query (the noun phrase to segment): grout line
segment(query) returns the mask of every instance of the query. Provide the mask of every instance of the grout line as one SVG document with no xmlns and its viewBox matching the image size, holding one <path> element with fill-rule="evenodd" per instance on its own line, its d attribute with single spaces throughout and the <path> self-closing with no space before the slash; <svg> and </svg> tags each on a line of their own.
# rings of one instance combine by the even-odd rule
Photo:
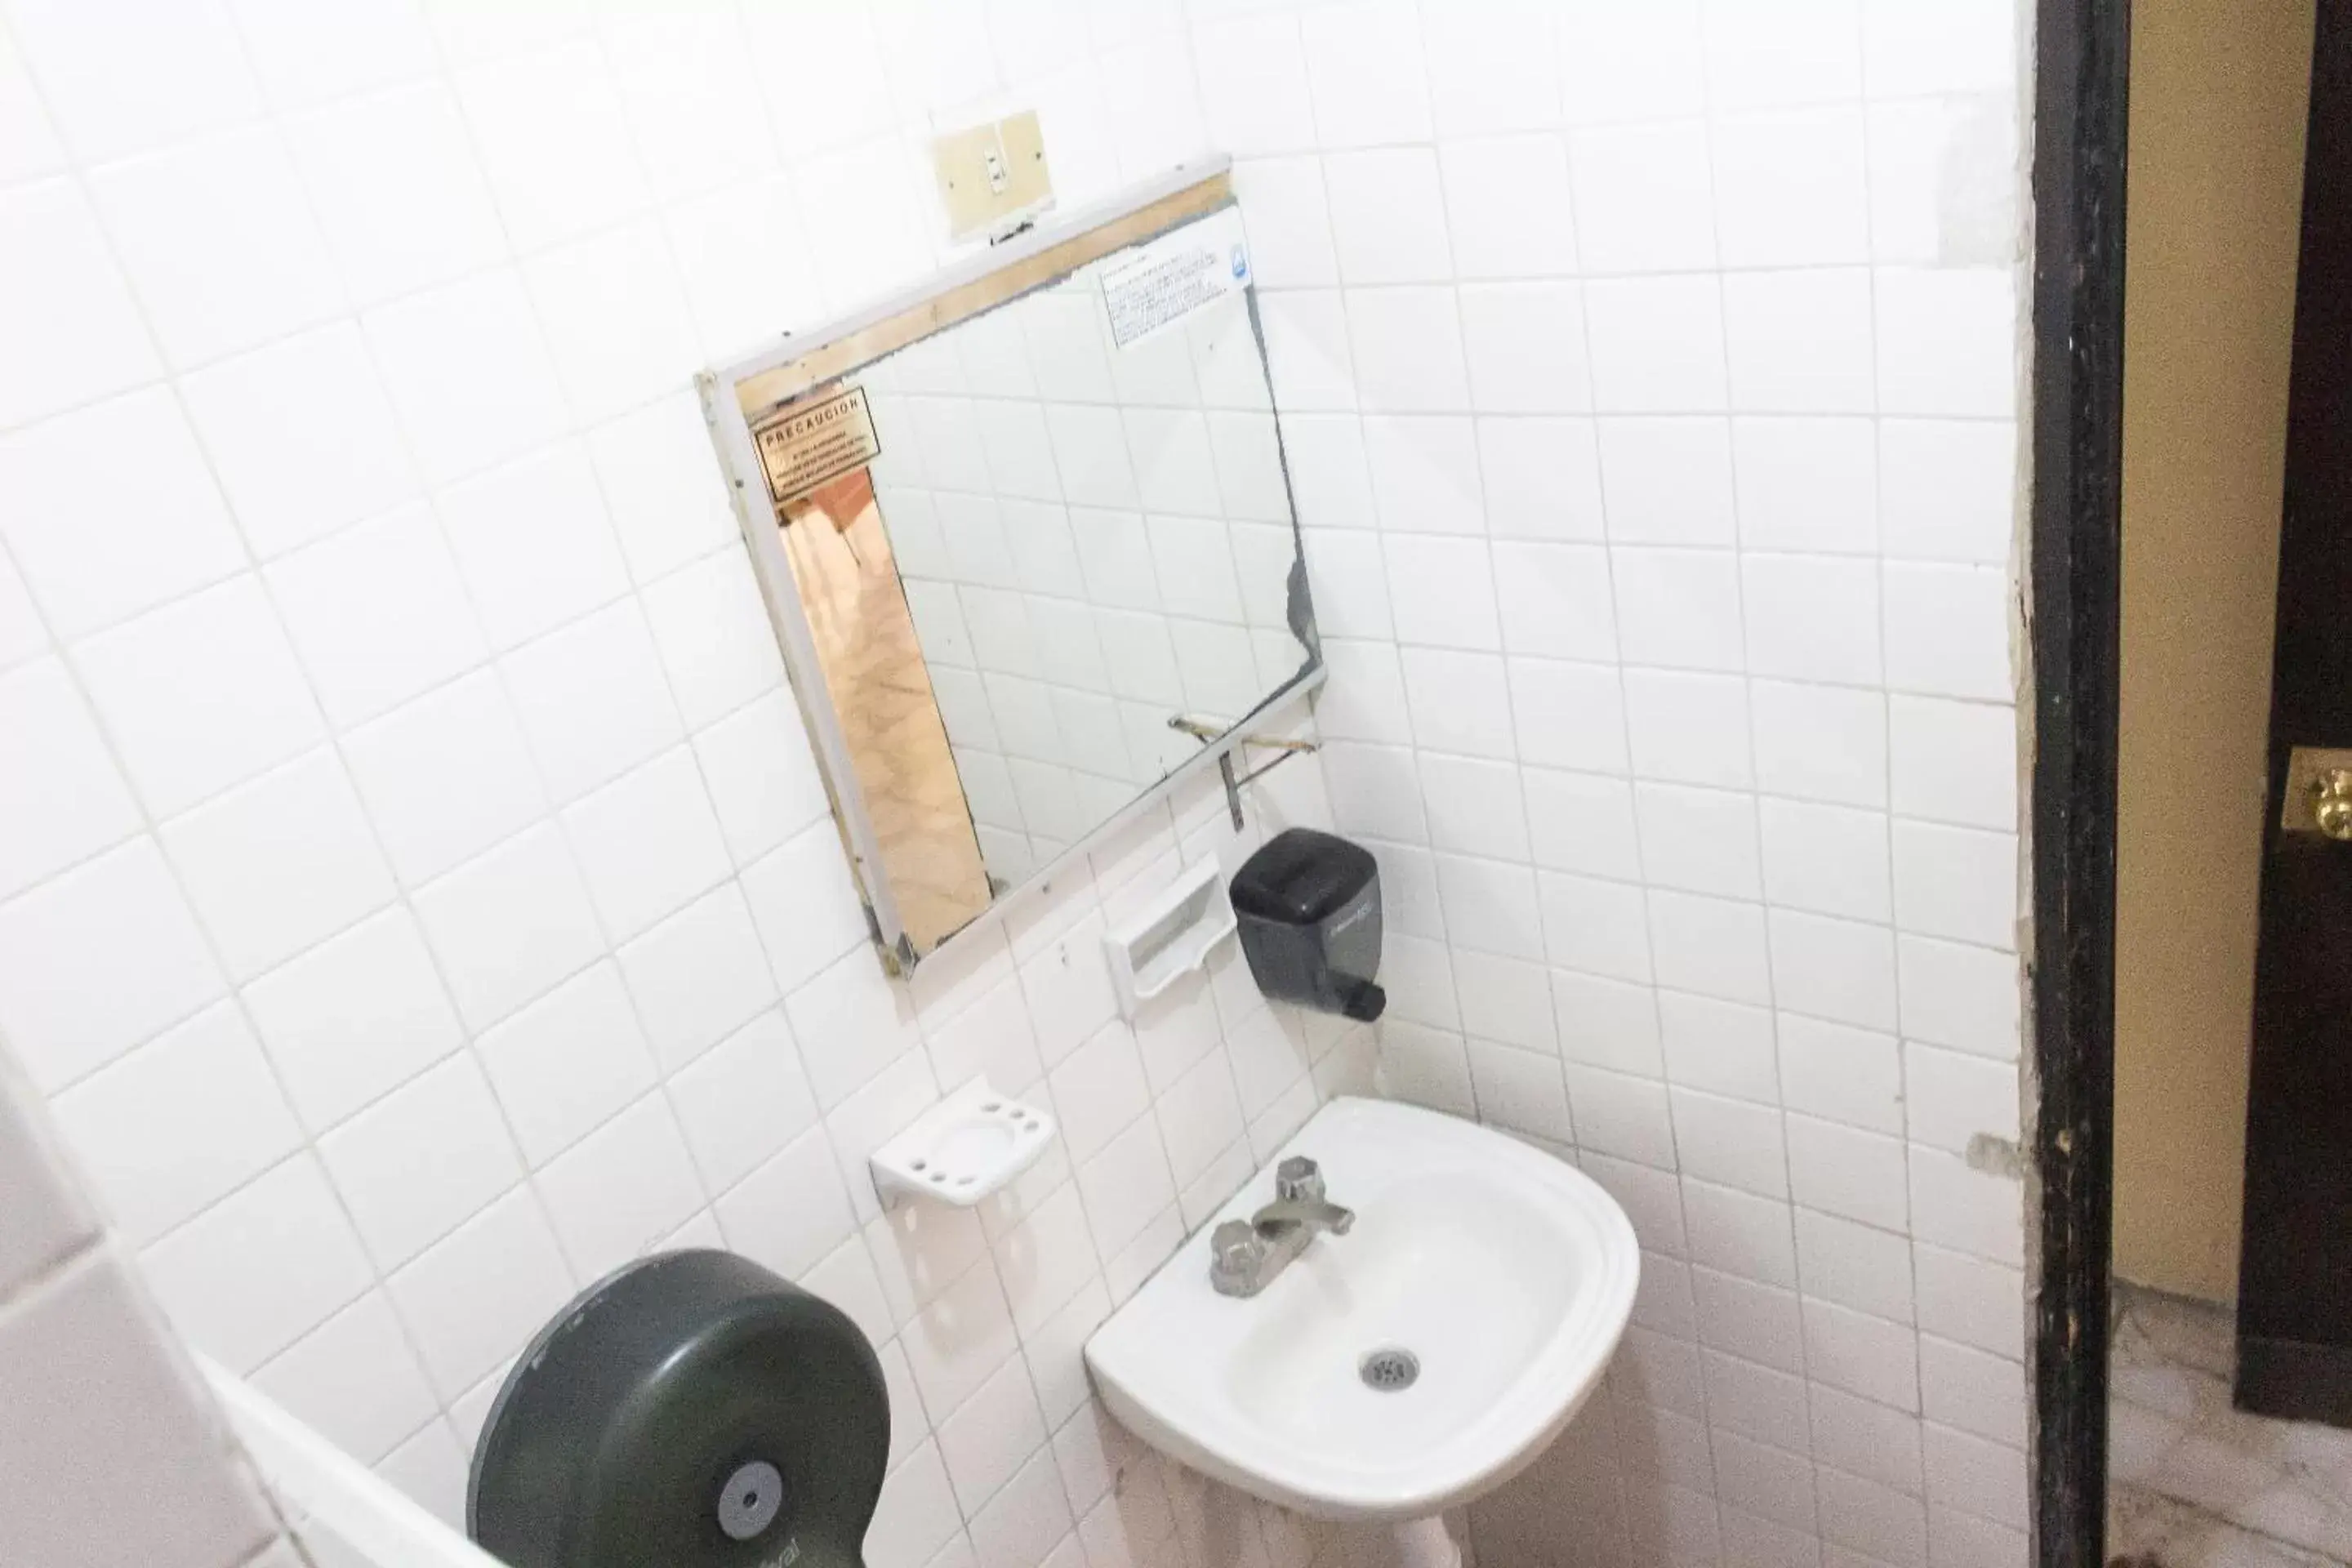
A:
<svg viewBox="0 0 2352 1568">
<path fill-rule="evenodd" d="M 697 1214 L 708 1215 L 716 1226 L 715 1195 L 694 1153 L 671 1091 L 671 1073 L 666 1072 L 652 1045 L 652 1035 L 646 1026 L 643 1005 L 617 961 L 621 943 L 615 942 L 604 911 L 599 909 L 583 873 L 578 851 L 564 818 L 566 811 L 579 801 L 559 802 L 548 783 L 546 765 L 527 724 L 520 721 L 520 710 L 505 661 L 518 648 L 498 649 L 488 637 L 474 587 L 461 568 L 458 573 L 459 588 L 474 613 L 476 625 L 490 655 L 484 664 L 497 685 L 506 713 L 515 720 L 544 810 L 542 816 L 483 854 L 487 854 L 546 823 L 552 823 L 571 872 L 581 879 L 583 895 L 592 921 L 603 941 L 604 952 L 587 965 L 562 978 L 537 997 L 509 1012 L 496 1022 L 478 1031 L 466 1023 L 463 1011 L 455 1008 L 455 994 L 441 956 L 429 942 L 425 944 L 428 958 L 466 1037 L 466 1047 L 496 1109 L 521 1177 L 516 1185 L 528 1190 L 528 1196 L 540 1225 L 554 1241 L 575 1289 L 583 1285 L 582 1272 L 560 1227 L 556 1226 L 540 1181 L 543 1167 L 534 1167 L 523 1153 L 523 1144 L 516 1130 L 511 1110 L 499 1089 L 479 1050 L 480 1038 L 490 1030 L 520 1016 L 522 1012 L 598 966 L 610 963 L 636 1027 L 637 1043 L 654 1074 L 654 1092 L 660 1095 L 672 1131 L 677 1136 L 700 1202 Z M 492 215 L 505 241 L 508 258 L 499 267 L 513 272 L 532 314 L 534 335 L 541 354 L 545 356 L 554 385 L 554 395 L 562 404 L 571 432 L 544 447 L 489 465 L 482 473 L 495 472 L 511 463 L 530 460 L 541 451 L 577 447 L 576 459 L 586 464 L 589 480 L 595 489 L 604 510 L 602 533 L 609 538 L 627 588 L 622 595 L 518 646 L 526 647 L 559 633 L 619 604 L 631 604 L 639 621 L 646 621 L 648 639 L 653 645 L 655 664 L 669 700 L 672 715 L 678 720 L 679 732 L 678 747 L 684 748 L 699 788 L 699 799 L 716 824 L 717 816 L 702 760 L 692 746 L 693 731 L 685 721 L 683 708 L 677 698 L 675 677 L 643 609 L 643 594 L 651 584 L 640 582 L 611 521 L 612 501 L 604 478 L 590 459 L 585 441 L 588 426 L 572 405 L 572 398 L 557 366 L 539 306 L 520 271 L 521 256 L 517 252 L 507 216 L 486 171 L 478 167 L 480 144 L 478 129 L 456 89 L 457 72 L 447 57 L 445 42 L 436 31 L 433 36 L 432 50 L 440 68 L 436 78 L 465 130 L 467 159 L 483 177 L 485 190 L 490 195 Z M 548 1159 L 547 1164 L 575 1150 L 650 1096 L 642 1093 L 583 1132 Z M 441 490 L 431 488 L 428 481 L 427 496 L 436 536 L 454 564 L 457 560 L 447 535 L 447 526 L 437 498 Z M 667 391 L 604 420 L 595 427 L 607 428 L 622 420 L 637 416 L 646 409 L 664 405 L 677 394 Z M 604 59 L 606 41 L 601 28 L 590 25 L 560 47 L 569 47 L 583 38 Z M 642 149 L 635 128 L 615 89 L 615 110 L 633 148 L 642 162 Z M 362 350 L 380 386 L 383 384 L 383 371 L 375 343 L 363 330 L 361 333 Z M 400 422 L 395 410 L 394 427 L 412 465 L 422 479 L 424 470 L 415 449 L 414 437 Z M 674 249 L 667 226 L 654 223 L 673 271 L 673 280 L 682 285 Z M 726 855 L 728 872 L 715 887 L 735 886 L 741 898 L 740 879 L 742 868 L 736 866 L 730 847 Z M 647 219 L 645 211 L 632 211 L 609 226 L 610 232 L 621 232 Z M 664 746 L 651 757 L 641 759 L 608 784 L 617 782 L 663 756 L 672 748 Z M 716 548 L 692 562 L 678 565 L 661 581 L 721 554 L 725 546 Z M 653 196 L 652 181 L 643 168 L 639 168 L 648 195 L 648 206 L 657 216 L 661 208 Z M 422 928 L 422 922 L 410 902 L 409 889 L 403 889 L 401 900 L 412 922 Z M 667 912 L 661 919 L 668 919 L 714 889 L 703 888 L 677 909 Z M 362 803 L 362 809 L 373 836 L 378 838 L 379 854 L 383 853 L 376 823 Z M 583 243 L 593 236 L 573 236 L 547 247 L 551 251 L 571 244 Z M 770 981 L 778 993 L 774 1006 L 781 1010 L 784 1000 L 782 989 L 771 973 Z M 457 1226 L 462 1229 L 487 1210 L 487 1205 Z M 394 1311 L 404 1333 L 409 1332 L 404 1316 Z M 763 942 L 761 953 L 763 968 L 770 966 Z M 796 1062 L 806 1080 L 805 1062 Z M 311 211 L 312 222 L 320 222 L 314 206 Z M 815 1123 L 820 1131 L 824 1131 L 821 1115 Z M 765 688 L 752 701 L 768 695 Z M 443 876 L 459 868 L 446 868 Z M 447 1239 L 446 1236 L 437 1238 L 434 1246 Z M 694 321 L 689 306 L 686 319 Z M 470 678 L 474 670 L 458 679 Z M 828 1152 L 833 1152 L 827 1135 Z M 305 189 L 306 205 L 310 205 Z M 607 232 L 602 226 L 595 233 Z"/>
<path fill-rule="evenodd" d="M 1918 1279 L 1909 1050 L 1901 999 L 1901 913 L 1897 885 L 1897 799 L 1895 760 L 1894 689 L 1890 671 L 1887 592 L 1886 519 L 1884 514 L 1885 442 L 1874 432 L 1872 469 L 1874 536 L 1878 546 L 1875 582 L 1878 602 L 1876 655 L 1887 693 L 1879 705 L 1881 732 L 1885 739 L 1885 837 L 1888 909 L 1895 933 L 1892 939 L 1895 1015 L 1892 1030 L 1896 1088 L 1903 1125 L 1900 1139 L 1905 1175 L 1904 1213 L 1905 1258 L 1912 1308 L 1913 1396 L 1923 1426 L 1929 1408 L 1923 1349 L 1917 1322 L 1920 1290 Z M 1878 216 L 1872 199 L 1870 114 L 1861 114 L 1865 237 L 1870 248 L 1876 251 Z M 1883 403 L 1880 375 L 1878 269 L 1869 272 L 1873 402 Z M 1862 45 L 1866 68 L 1869 26 L 1865 15 Z M 1927 1460 L 1923 1439 L 1921 1460 L 1923 1488 L 1927 1481 Z"/>
<path fill-rule="evenodd" d="M 117 1248 L 112 1225 L 100 1215 L 97 1226 L 63 1252 L 51 1258 L 5 1293 L 0 1293 L 0 1329 L 5 1327 L 73 1279 L 101 1267 L 100 1260 Z M 68 1163 L 71 1157 L 61 1148 L 41 1161 L 49 1171 L 79 1187 L 83 1186 L 78 1169 Z M 0 1082 L 0 1094 L 6 1093 L 9 1086 Z M 36 1148 L 36 1156 L 43 1156 L 43 1151 Z"/>
<path fill-rule="evenodd" d="M 90 698 L 79 669 L 61 658 L 73 680 L 79 696 L 91 710 L 100 739 L 127 789 L 142 826 L 142 835 L 152 845 L 174 891 L 197 931 L 198 937 L 223 985 L 226 996 L 209 1001 L 188 1016 L 192 1018 L 225 1002 L 236 1007 L 237 1015 L 277 1092 L 282 1109 L 301 1137 L 299 1148 L 274 1162 L 237 1189 L 241 1191 L 294 1160 L 307 1158 L 319 1172 L 361 1257 L 364 1259 L 375 1289 L 383 1289 L 383 1275 L 372 1252 L 360 1238 L 362 1234 L 339 1186 L 334 1183 L 299 1117 L 296 1115 L 280 1066 L 262 1043 L 263 1038 L 231 966 L 226 964 L 211 925 L 197 913 L 197 907 L 189 895 L 184 877 L 164 845 L 156 816 L 148 801 L 134 788 L 127 787 L 132 776 L 126 765 L 120 740 L 107 725 Z M 163 353 L 149 308 L 131 285 L 129 270 L 124 268 L 117 240 L 98 214 L 96 205 L 89 201 L 87 173 L 75 164 L 69 176 L 90 211 L 92 221 L 111 262 L 123 279 L 125 293 L 154 347 L 158 363 L 163 367 L 163 384 L 167 387 L 175 411 L 193 435 L 195 426 L 186 406 L 179 372 L 172 368 L 169 360 Z M 247 563 L 245 568 L 262 590 L 269 608 L 271 623 L 281 638 L 287 637 L 283 622 L 268 593 L 245 531 L 236 524 L 234 513 L 229 508 L 213 456 L 200 439 L 195 442 L 208 478 L 219 497 L 238 552 Z M 353 1304 L 348 1300 L 338 1303 L 327 1317 L 296 1337 L 295 1343 Z M 230 30 L 240 58 L 251 69 L 246 41 L 232 21 Z M 164 1031 L 161 1031 L 117 1056 L 111 1061 L 127 1061 L 134 1052 L 154 1042 Z M 217 1208 L 217 1201 L 172 1228 L 176 1231 Z M 283 759 L 253 776 L 258 779 L 278 770 L 295 759 Z M 308 669 L 301 670 L 306 695 L 310 695 L 314 710 L 318 707 L 315 693 L 311 691 Z M 272 121 L 270 127 L 274 140 L 283 146 L 283 132 Z M 321 711 L 318 716 L 322 729 L 332 734 Z M 418 1353 L 412 1340 L 408 1345 L 412 1355 Z M 176 1028 L 187 1020 L 182 1019 L 166 1027 Z M 343 293 L 340 276 L 337 279 L 338 295 Z M 404 1341 L 408 1336 L 404 1322 L 401 1327 Z M 383 868 L 388 879 L 391 876 L 389 863 Z M 307 211 L 310 205 L 307 192 L 303 200 Z M 336 764 L 341 770 L 342 763 L 339 752 Z M 373 840 L 373 824 L 370 824 L 370 835 Z M 348 785 L 347 770 L 342 774 Z"/>
<path fill-rule="evenodd" d="M 1755 677 L 1748 671 L 1748 587 L 1744 567 L 1745 534 L 1739 500 L 1737 445 L 1727 418 L 1725 426 L 1732 493 L 1734 594 L 1740 607 L 1741 668 L 1738 679 L 1743 711 L 1744 770 L 1750 819 L 1759 850 L 1758 904 L 1765 966 L 1763 1004 L 1772 1019 L 1774 1099 L 1771 1119 L 1780 1144 L 1780 1179 L 1786 1198 L 1786 1238 L 1794 1282 L 1787 1296 L 1796 1329 L 1796 1370 L 1807 1415 L 1805 1459 L 1811 1465 L 1813 1446 L 1814 1381 L 1806 1333 L 1802 1268 L 1795 1235 L 1796 1185 L 1789 1145 L 1789 1121 L 1780 1053 L 1779 1001 L 1768 872 L 1763 860 L 1765 836 L 1756 741 Z M 1702 88 L 1710 235 L 1717 268 L 1715 283 L 1718 326 L 1717 348 L 1722 358 L 1727 405 L 1732 402 L 1727 300 L 1721 260 L 1719 174 L 1714 154 L 1720 139 L 1723 116 L 1716 105 L 1712 83 Z M 1807 1481 L 1811 1536 L 1818 1540 L 1822 1533 L 1818 1487 L 1809 1468 Z M 1702 77 L 1706 50 L 1701 37 Z M 1725 1507 L 1718 1499 L 1719 1518 Z"/>
<path fill-rule="evenodd" d="M 708 199 L 729 189 L 721 186 L 716 191 L 697 192 L 666 206 L 656 193 L 646 207 L 531 249 L 518 248 L 509 240 L 503 259 L 352 305 L 343 320 L 357 322 L 378 310 L 462 285 L 492 271 L 513 271 L 520 279 L 521 264 L 571 247 L 584 245 L 652 220 L 662 232 L 667 246 L 672 244 L 665 218 L 671 207 Z M 1656 269 L 1638 272 L 1545 273 L 1347 285 L 1354 289 L 1546 282 L 1644 281 L 1670 278 L 1696 279 L 1720 273 L 1781 273 L 1831 270 L 1925 271 L 2000 269 L 1945 268 L 1927 260 L 1888 260 L 1873 256 L 1860 260 L 1762 267 Z M 218 134 L 226 134 L 272 124 L 283 132 L 289 121 L 298 121 L 344 105 L 415 90 L 424 85 L 454 81 L 454 73 L 445 69 L 440 77 L 420 76 L 403 82 L 384 84 L 319 104 L 299 106 L 290 110 L 272 108 L 241 125 L 218 128 Z M 289 330 L 227 353 L 166 372 L 170 375 L 197 373 L 247 355 L 266 352 L 296 338 L 336 324 L 335 321 L 320 321 Z M 47 412 L 0 429 L 5 435 L 122 395 L 121 389 Z M 0 195 L 48 184 L 79 183 L 79 164 L 0 188 Z M 2014 422 L 2014 415 L 1964 415 L 1896 412 L 1891 417 L 2006 424 Z M 1265 285 L 1269 294 L 1307 293 L 1340 285 Z M 800 198 L 789 168 L 780 164 L 778 173 L 744 184 L 782 179 L 791 187 L 794 203 Z M 1971 101 L 1990 95 L 1929 94 L 1923 102 Z M 1512 133 L 1518 136 L 1573 135 L 1589 128 L 1569 127 L 1559 132 L 1534 132 Z M 1461 139 L 1441 139 L 1437 141 L 1400 144 L 1417 151 Z M 147 156 L 156 148 L 102 163 L 99 168 Z M 451 91 L 450 100 L 463 118 L 463 105 Z M 340 276 L 340 262 L 336 262 L 339 287 L 348 287 Z M 1291 157 L 1318 157 L 1308 151 Z M 1340 153 L 1367 149 L 1332 149 Z"/>
</svg>

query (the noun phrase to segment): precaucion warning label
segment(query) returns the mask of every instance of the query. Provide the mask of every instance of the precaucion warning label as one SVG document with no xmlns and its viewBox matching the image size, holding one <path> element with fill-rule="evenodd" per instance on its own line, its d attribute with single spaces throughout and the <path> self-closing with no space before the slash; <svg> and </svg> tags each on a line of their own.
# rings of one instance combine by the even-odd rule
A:
<svg viewBox="0 0 2352 1568">
<path fill-rule="evenodd" d="M 756 440 L 772 498 L 779 507 L 798 499 L 835 479 L 871 464 L 881 453 L 863 388 L 851 387 L 823 397 L 794 405 L 756 431 Z"/>
<path fill-rule="evenodd" d="M 1103 272 L 1101 279 L 1114 342 L 1124 350 L 1179 322 L 1190 313 L 1248 285 L 1250 274 L 1246 243 L 1238 208 L 1227 207 L 1134 248 Z"/>
</svg>

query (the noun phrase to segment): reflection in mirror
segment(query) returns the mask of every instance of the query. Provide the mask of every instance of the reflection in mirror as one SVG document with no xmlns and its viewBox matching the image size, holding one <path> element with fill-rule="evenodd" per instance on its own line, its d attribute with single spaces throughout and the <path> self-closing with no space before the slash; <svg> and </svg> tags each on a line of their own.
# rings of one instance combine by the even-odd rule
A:
<svg viewBox="0 0 2352 1568">
<path fill-rule="evenodd" d="M 1228 198 L 1175 222 L 1111 232 L 1080 265 L 1007 267 L 1004 291 L 927 337 L 866 330 L 879 355 L 857 363 L 854 346 L 815 384 L 778 404 L 751 378 L 740 393 L 809 652 L 783 638 L 804 705 L 823 695 L 838 743 L 825 758 L 879 936 L 901 963 L 917 960 L 1128 807 L 1244 719 L 1318 671 L 1316 643 L 1237 211 Z"/>
<path fill-rule="evenodd" d="M 919 950 L 926 951 L 985 910 L 994 892 L 960 781 L 957 764 L 870 475 L 862 469 L 785 507 L 780 522 L 798 593 L 808 616 L 829 700 L 836 712 L 904 927 Z"/>
</svg>

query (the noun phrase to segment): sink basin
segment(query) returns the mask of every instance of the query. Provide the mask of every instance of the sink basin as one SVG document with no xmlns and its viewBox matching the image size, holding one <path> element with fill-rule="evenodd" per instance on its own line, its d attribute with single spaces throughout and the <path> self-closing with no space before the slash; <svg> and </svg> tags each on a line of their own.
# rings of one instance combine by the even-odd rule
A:
<svg viewBox="0 0 2352 1568">
<path fill-rule="evenodd" d="M 1627 1325 L 1640 1259 L 1633 1229 L 1615 1202 L 1574 1167 L 1510 1138 L 1454 1117 L 1392 1102 L 1341 1098 L 1323 1107 L 1277 1156 L 1306 1155 L 1319 1163 L 1330 1199 L 1358 1215 L 1348 1235 L 1319 1237 L 1256 1297 L 1232 1299 L 1212 1289 L 1208 1237 L 1217 1221 L 1247 1218 L 1275 1196 L 1271 1163 L 1093 1335 L 1085 1352 L 1100 1397 L 1118 1420 L 1151 1446 L 1202 1472 L 1276 1504 L 1325 1519 L 1371 1522 L 1423 1520 L 1496 1488 L 1544 1450 L 1598 1384 Z"/>
</svg>

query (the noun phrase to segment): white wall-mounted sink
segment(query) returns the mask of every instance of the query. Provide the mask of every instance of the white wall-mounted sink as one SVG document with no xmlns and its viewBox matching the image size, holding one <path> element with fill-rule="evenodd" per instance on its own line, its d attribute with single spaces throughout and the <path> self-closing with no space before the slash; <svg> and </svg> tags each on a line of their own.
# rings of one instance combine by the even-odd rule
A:
<svg viewBox="0 0 2352 1568">
<path fill-rule="evenodd" d="M 1347 1235 L 1319 1237 L 1256 1297 L 1233 1298 L 1212 1289 L 1207 1225 L 1090 1339 L 1085 1353 L 1104 1404 L 1134 1434 L 1182 1463 L 1266 1500 L 1328 1520 L 1418 1521 L 1472 1500 L 1515 1475 L 1562 1430 L 1601 1378 L 1624 1331 L 1639 1273 L 1638 1244 L 1622 1209 L 1587 1176 L 1552 1156 L 1466 1121 L 1397 1103 L 1342 1098 L 1322 1108 L 1281 1152 L 1318 1161 L 1330 1198 L 1358 1216 Z M 1401 1348 L 1418 1360 L 1418 1377 L 1403 1389 L 1381 1391 L 1362 1374 L 1366 1358 Z M 1270 1163 L 1215 1218 L 1245 1220 L 1276 1197 Z"/>
</svg>

